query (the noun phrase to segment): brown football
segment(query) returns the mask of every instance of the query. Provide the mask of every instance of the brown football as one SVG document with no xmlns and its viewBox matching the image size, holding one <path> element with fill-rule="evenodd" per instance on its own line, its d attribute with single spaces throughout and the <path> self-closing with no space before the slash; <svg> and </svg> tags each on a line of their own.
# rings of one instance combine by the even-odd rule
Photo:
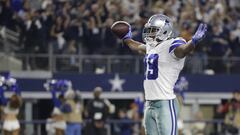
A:
<svg viewBox="0 0 240 135">
<path fill-rule="evenodd" d="M 129 31 L 130 24 L 124 21 L 118 21 L 114 23 L 113 23 L 111 27 L 112 32 L 119 38 L 122 39 Z"/>
</svg>

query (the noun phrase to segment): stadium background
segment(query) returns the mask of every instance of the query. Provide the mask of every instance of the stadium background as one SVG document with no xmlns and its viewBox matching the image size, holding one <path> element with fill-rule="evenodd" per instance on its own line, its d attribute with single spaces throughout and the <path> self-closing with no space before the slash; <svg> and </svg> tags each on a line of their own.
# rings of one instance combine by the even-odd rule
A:
<svg viewBox="0 0 240 135">
<path fill-rule="evenodd" d="M 141 35 L 142 29 L 148 18 L 155 13 L 163 13 L 173 18 L 175 24 L 176 30 L 175 34 L 183 37 L 188 41 L 191 37 L 197 25 L 201 22 L 207 22 L 209 29 L 206 39 L 198 45 L 194 52 L 187 58 L 185 67 L 181 74 L 186 80 L 180 93 L 184 96 L 181 118 L 184 124 L 184 134 L 204 134 L 202 135 L 214 134 L 218 135 L 227 134 L 226 128 L 230 123 L 225 123 L 227 114 L 232 113 L 229 107 L 234 103 L 240 104 L 240 84 L 240 12 L 240 4 L 239 0 L 1 0 L 0 11 L 0 51 L 1 49 L 0 69 L 2 75 L 9 75 L 17 79 L 24 99 L 24 103 L 19 118 L 22 122 L 22 133 L 27 135 L 46 134 L 45 127 L 45 120 L 50 116 L 53 106 L 50 98 L 50 93 L 44 89 L 43 84 L 48 79 L 67 79 L 72 81 L 74 90 L 79 90 L 82 96 L 84 105 L 92 98 L 92 92 L 95 87 L 99 86 L 103 88 L 103 98 L 107 98 L 116 108 L 116 112 L 109 117 L 108 131 L 115 135 L 114 125 L 118 125 L 124 123 L 118 116 L 117 110 L 127 109 L 129 122 L 132 128 L 132 134 L 140 134 L 140 130 L 135 130 L 134 125 L 139 125 L 141 121 L 140 117 L 135 118 L 132 114 L 135 110 L 136 102 L 136 98 L 142 97 L 143 93 L 142 81 L 144 71 L 142 61 L 142 57 L 132 52 L 117 39 L 111 32 L 110 27 L 113 22 L 119 20 L 124 20 L 128 22 L 132 25 L 134 39 L 142 42 Z M 232 114 L 238 118 L 240 109 L 238 104 L 235 109 L 239 110 Z M 233 127 L 237 129 L 240 128 L 240 122 L 238 119 Z"/>
</svg>

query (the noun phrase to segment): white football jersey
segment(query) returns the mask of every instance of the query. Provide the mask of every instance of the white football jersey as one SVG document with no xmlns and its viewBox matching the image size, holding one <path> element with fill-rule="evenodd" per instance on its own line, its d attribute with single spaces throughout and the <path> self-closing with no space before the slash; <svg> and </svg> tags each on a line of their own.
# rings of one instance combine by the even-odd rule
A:
<svg viewBox="0 0 240 135">
<path fill-rule="evenodd" d="M 174 53 L 174 49 L 178 46 L 179 46 L 187 43 L 186 42 L 183 38 L 173 38 L 168 40 L 167 40 L 160 43 L 155 47 L 150 46 L 149 43 L 146 43 L 146 54 L 144 59 L 145 75 L 144 81 L 145 99 L 148 100 L 166 100 L 173 99 L 176 97 L 173 89 L 176 82 L 178 78 L 179 74 L 182 69 L 184 65 L 185 59 L 185 57 L 181 59 L 176 57 Z"/>
</svg>

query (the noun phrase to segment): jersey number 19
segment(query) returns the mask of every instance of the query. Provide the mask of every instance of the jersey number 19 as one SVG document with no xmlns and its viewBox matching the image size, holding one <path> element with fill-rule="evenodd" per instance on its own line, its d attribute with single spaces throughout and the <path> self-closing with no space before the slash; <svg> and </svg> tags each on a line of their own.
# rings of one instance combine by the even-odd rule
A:
<svg viewBox="0 0 240 135">
<path fill-rule="evenodd" d="M 158 58 L 159 58 L 158 54 L 146 54 L 144 60 L 144 69 L 145 75 L 144 79 L 147 80 L 145 79 L 150 80 L 154 80 L 158 78 Z"/>
</svg>

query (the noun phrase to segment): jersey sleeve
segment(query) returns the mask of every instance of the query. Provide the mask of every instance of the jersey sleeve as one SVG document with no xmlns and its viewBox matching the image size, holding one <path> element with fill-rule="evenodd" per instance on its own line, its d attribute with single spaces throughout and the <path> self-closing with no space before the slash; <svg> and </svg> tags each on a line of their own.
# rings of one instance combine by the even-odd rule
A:
<svg viewBox="0 0 240 135">
<path fill-rule="evenodd" d="M 172 41 L 172 42 L 169 48 L 169 54 L 175 58 L 177 59 L 177 58 L 174 53 L 175 48 L 179 46 L 183 45 L 187 43 L 186 40 L 180 37 L 176 38 Z"/>
</svg>

